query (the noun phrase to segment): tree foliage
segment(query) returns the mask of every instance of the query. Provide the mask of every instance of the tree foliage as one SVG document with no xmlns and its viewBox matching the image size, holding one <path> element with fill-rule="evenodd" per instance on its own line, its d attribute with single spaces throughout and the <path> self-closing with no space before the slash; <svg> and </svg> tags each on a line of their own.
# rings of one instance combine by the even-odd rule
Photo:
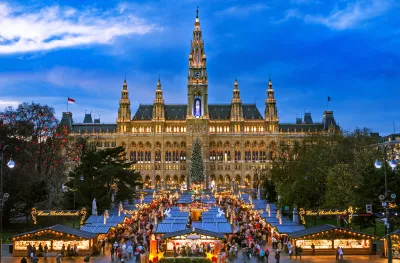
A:
<svg viewBox="0 0 400 263">
<path fill-rule="evenodd" d="M 49 209 L 59 207 L 62 200 L 62 183 L 66 180 L 64 159 L 62 153 L 68 143 L 68 134 L 66 130 L 59 127 L 59 123 L 55 116 L 54 109 L 50 106 L 33 103 L 23 103 L 15 109 L 9 107 L 0 113 L 1 118 L 0 123 L 0 143 L 11 146 L 4 153 L 5 162 L 12 157 L 16 164 L 12 170 L 4 169 L 4 192 L 10 193 L 10 199 L 6 202 L 4 211 L 5 215 L 5 221 L 8 220 L 11 211 L 28 215 L 32 207 Z"/>
<path fill-rule="evenodd" d="M 192 154 L 190 158 L 190 181 L 196 184 L 202 184 L 204 181 L 204 169 L 202 152 L 200 142 L 198 137 L 193 145 Z"/>
<path fill-rule="evenodd" d="M 123 147 L 110 148 L 98 150 L 87 142 L 82 144 L 82 148 L 87 150 L 82 152 L 79 165 L 74 168 L 69 174 L 68 181 L 66 185 L 71 191 L 67 191 L 65 203 L 66 208 L 72 209 L 74 205 L 74 193 L 75 195 L 75 208 L 86 207 L 90 210 L 93 199 L 96 198 L 98 211 L 109 209 L 111 206 L 111 196 L 116 192 L 115 203 L 122 201 L 134 199 L 135 190 L 136 186 L 141 185 L 141 174 L 131 169 L 133 162 L 128 162 L 125 156 L 125 152 Z"/>
<path fill-rule="evenodd" d="M 285 146 L 280 149 L 279 159 L 274 162 L 271 170 L 272 180 L 281 199 L 282 204 L 310 208 L 346 208 L 350 205 L 363 207 L 367 204 L 373 204 L 380 207 L 378 196 L 384 193 L 384 176 L 383 169 L 377 170 L 373 165 L 375 158 L 383 159 L 383 155 L 377 156 L 377 150 L 372 145 L 377 141 L 370 137 L 367 129 L 358 129 L 353 132 L 331 135 L 312 135 L 291 147 Z M 392 171 L 388 168 L 388 177 L 389 187 L 392 192 L 400 193 L 400 180 L 397 171 Z"/>
</svg>

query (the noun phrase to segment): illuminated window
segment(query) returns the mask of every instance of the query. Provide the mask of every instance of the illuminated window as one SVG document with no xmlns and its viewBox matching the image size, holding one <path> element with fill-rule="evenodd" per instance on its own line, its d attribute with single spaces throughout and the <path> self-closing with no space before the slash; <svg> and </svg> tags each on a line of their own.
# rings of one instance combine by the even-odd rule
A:
<svg viewBox="0 0 400 263">
<path fill-rule="evenodd" d="M 197 119 L 198 118 L 201 116 L 201 100 L 199 96 L 196 96 L 194 102 L 195 106 L 194 104 L 194 115 Z"/>
</svg>

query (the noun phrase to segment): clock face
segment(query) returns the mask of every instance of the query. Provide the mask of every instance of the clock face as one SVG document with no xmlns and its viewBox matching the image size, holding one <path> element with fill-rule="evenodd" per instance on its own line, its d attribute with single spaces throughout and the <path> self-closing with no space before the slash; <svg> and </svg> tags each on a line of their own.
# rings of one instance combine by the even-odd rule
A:
<svg viewBox="0 0 400 263">
<path fill-rule="evenodd" d="M 195 73 L 195 77 L 198 79 L 200 76 L 200 72 L 198 71 L 196 72 Z"/>
</svg>

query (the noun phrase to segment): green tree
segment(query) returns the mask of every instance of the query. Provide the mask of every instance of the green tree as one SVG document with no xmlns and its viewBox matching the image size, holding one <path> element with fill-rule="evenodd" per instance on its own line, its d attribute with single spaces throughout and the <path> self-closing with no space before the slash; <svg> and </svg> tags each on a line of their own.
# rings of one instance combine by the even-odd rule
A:
<svg viewBox="0 0 400 263">
<path fill-rule="evenodd" d="M 378 196 L 384 193 L 384 180 L 383 169 L 377 171 L 372 164 L 377 157 L 377 150 L 372 146 L 377 140 L 371 137 L 368 129 L 357 129 L 352 132 L 345 132 L 341 134 L 325 135 L 311 135 L 305 138 L 297 144 L 290 146 L 285 145 L 279 149 L 279 158 L 274 161 L 271 169 L 272 179 L 274 183 L 282 205 L 291 205 L 296 204 L 300 207 L 313 208 L 324 207 L 345 208 L 351 205 L 355 207 L 365 207 L 365 204 L 374 204 L 380 207 Z M 388 170 L 388 177 L 389 187 L 392 192 L 400 192 L 400 180 L 397 171 Z M 378 157 L 383 160 L 383 155 Z"/>
<path fill-rule="evenodd" d="M 192 152 L 192 154 L 190 158 L 190 181 L 193 183 L 198 184 L 202 184 L 204 181 L 204 169 L 202 153 L 200 142 L 198 137 L 193 145 Z"/>
<path fill-rule="evenodd" d="M 82 156 L 80 164 L 73 169 L 69 175 L 69 179 L 66 185 L 72 191 L 68 191 L 66 195 L 66 207 L 72 209 L 74 205 L 73 202 L 75 192 L 75 207 L 86 207 L 91 210 L 92 199 L 96 198 L 97 206 L 99 212 L 103 211 L 111 207 L 111 195 L 116 192 L 115 203 L 122 201 L 134 199 L 135 188 L 143 183 L 140 173 L 131 169 L 133 162 L 129 162 L 125 157 L 125 152 L 123 147 L 110 148 L 99 150 L 90 147 Z"/>
<path fill-rule="evenodd" d="M 345 208 L 351 204 L 355 204 L 356 197 L 355 196 L 354 186 L 356 185 L 356 179 L 352 172 L 349 164 L 339 163 L 330 168 L 328 172 L 327 179 L 327 185 L 325 193 L 325 203 L 324 205 L 328 208 Z"/>
<path fill-rule="evenodd" d="M 10 199 L 6 202 L 4 210 L 4 221 L 7 222 L 12 215 L 11 210 L 14 213 L 24 213 L 28 219 L 32 207 L 36 207 L 44 209 L 51 209 L 59 207 L 62 202 L 62 183 L 66 181 L 65 164 L 62 152 L 65 148 L 68 142 L 68 134 L 66 130 L 59 127 L 59 123 L 55 116 L 54 109 L 50 106 L 33 103 L 24 103 L 19 105 L 16 109 L 9 107 L 0 113 L 1 118 L 0 123 L 0 142 L 10 145 L 9 152 L 7 150 L 5 157 L 7 159 L 11 157 L 7 155 L 11 153 L 16 165 L 12 171 L 5 168 L 4 185 L 4 192 L 10 193 Z"/>
</svg>

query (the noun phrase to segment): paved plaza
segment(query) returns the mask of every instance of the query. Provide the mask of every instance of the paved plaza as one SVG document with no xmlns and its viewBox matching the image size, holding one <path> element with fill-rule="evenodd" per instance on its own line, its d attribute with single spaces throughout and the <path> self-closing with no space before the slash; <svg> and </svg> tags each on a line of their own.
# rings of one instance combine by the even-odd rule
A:
<svg viewBox="0 0 400 263">
<path fill-rule="evenodd" d="M 296 260 L 293 256 L 290 260 L 288 254 L 282 252 L 280 263 L 285 263 L 292 262 L 290 263 L 300 262 L 304 263 L 313 262 L 339 262 L 335 260 L 335 255 L 329 256 L 303 256 L 302 260 L 298 259 Z M 350 262 L 358 263 L 365 262 L 382 263 L 387 262 L 387 259 L 384 259 L 378 256 L 345 256 L 345 260 L 340 262 Z M 3 257 L 0 263 L 20 263 L 21 257 L 12 257 L 8 252 L 8 247 L 3 248 Z M 91 257 L 90 263 L 111 263 L 109 253 L 105 256 Z M 234 261 L 228 260 L 226 262 L 235 263 L 258 263 L 257 259 L 253 257 L 251 260 L 243 260 L 240 251 L 238 256 Z M 80 263 L 84 262 L 82 257 L 77 257 L 70 259 L 66 258 L 61 262 L 66 263 L 73 263 L 77 262 Z M 55 257 L 50 257 L 45 260 L 43 258 L 39 258 L 39 263 L 56 263 Z M 273 254 L 269 258 L 269 263 L 274 263 L 277 261 L 273 258 Z M 133 263 L 137 262 L 134 260 L 130 260 L 126 262 Z M 273 249 L 269 246 L 267 246 L 270 251 Z M 400 263 L 400 260 L 394 260 L 395 263 L 396 261 Z"/>
</svg>

